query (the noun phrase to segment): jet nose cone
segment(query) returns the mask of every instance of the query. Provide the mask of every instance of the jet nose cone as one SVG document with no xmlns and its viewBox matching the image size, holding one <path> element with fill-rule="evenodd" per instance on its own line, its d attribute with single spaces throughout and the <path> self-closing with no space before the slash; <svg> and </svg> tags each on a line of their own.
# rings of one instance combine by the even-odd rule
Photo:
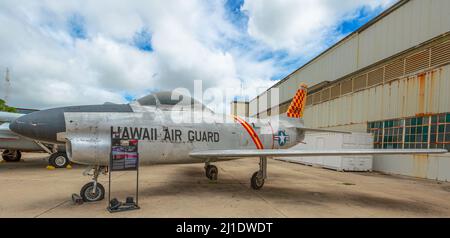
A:
<svg viewBox="0 0 450 238">
<path fill-rule="evenodd" d="M 20 134 L 19 131 L 19 127 L 17 122 L 15 121 L 18 119 L 14 119 L 16 120 L 11 121 L 9 125 L 9 129 L 14 132 L 18 134 Z"/>
<path fill-rule="evenodd" d="M 29 117 L 26 115 L 18 118 L 11 122 L 10 121 L 9 129 L 15 133 L 24 136 L 28 136 L 29 132 L 31 129 L 31 122 L 29 121 Z"/>
<path fill-rule="evenodd" d="M 18 134 L 31 139 L 52 143 L 56 143 L 57 139 L 56 134 L 65 131 L 65 124 L 63 110 L 59 109 L 51 109 L 47 110 L 41 111 L 31 113 L 18 118 L 10 123 L 10 130 Z"/>
</svg>

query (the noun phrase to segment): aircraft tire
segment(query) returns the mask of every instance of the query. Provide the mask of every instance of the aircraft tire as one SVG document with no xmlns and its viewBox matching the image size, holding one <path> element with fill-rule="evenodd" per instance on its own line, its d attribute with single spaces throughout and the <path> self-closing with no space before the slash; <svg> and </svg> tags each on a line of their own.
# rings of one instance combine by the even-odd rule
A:
<svg viewBox="0 0 450 238">
<path fill-rule="evenodd" d="M 7 162 L 19 162 L 21 158 L 21 152 L 17 150 L 15 151 L 5 150 L 4 152 L 3 150 L 2 156 L 3 160 L 5 160 Z"/>
<path fill-rule="evenodd" d="M 251 185 L 252 189 L 256 190 L 260 190 L 263 187 L 265 180 L 260 178 L 262 177 L 259 175 L 260 171 L 258 171 L 254 173 L 251 178 Z"/>
<path fill-rule="evenodd" d="M 206 168 L 206 177 L 211 180 L 214 181 L 216 181 L 218 177 L 218 168 L 216 166 L 212 165 L 208 165 Z"/>
<path fill-rule="evenodd" d="M 68 164 L 69 166 L 70 161 L 68 158 L 66 153 L 64 152 L 58 152 L 51 154 L 49 158 L 49 165 L 50 165 L 56 168 L 63 168 L 67 167 Z"/>
<path fill-rule="evenodd" d="M 84 202 L 94 202 L 99 201 L 104 199 L 105 195 L 105 190 L 102 184 L 101 184 L 97 182 L 97 186 L 96 191 L 97 192 L 93 193 L 94 182 L 89 182 L 83 186 L 80 192 L 80 196 L 81 196 Z"/>
</svg>

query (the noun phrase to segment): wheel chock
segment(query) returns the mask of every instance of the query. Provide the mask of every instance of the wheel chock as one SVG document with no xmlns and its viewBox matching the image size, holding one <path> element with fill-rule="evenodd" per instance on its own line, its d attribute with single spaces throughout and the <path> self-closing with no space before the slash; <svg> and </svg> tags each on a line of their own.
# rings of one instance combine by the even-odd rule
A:
<svg viewBox="0 0 450 238">
<path fill-rule="evenodd" d="M 72 167 L 69 163 L 66 167 L 66 169 L 72 169 Z"/>
<path fill-rule="evenodd" d="M 55 170 L 55 167 L 50 165 L 49 164 L 46 168 L 49 170 Z"/>
<path fill-rule="evenodd" d="M 72 195 L 72 200 L 75 205 L 80 205 L 84 203 L 84 202 L 81 196 L 75 193 L 73 194 Z"/>
</svg>

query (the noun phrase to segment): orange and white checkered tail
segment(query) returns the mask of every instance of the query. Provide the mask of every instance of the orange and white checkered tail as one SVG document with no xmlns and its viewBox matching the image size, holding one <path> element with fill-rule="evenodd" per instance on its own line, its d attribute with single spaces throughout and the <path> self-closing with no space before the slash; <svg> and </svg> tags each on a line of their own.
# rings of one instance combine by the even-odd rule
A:
<svg viewBox="0 0 450 238">
<path fill-rule="evenodd" d="M 305 107 L 307 94 L 307 87 L 305 84 L 301 84 L 294 97 L 287 111 L 287 117 L 294 118 L 302 118 L 303 116 L 303 112 Z"/>
</svg>

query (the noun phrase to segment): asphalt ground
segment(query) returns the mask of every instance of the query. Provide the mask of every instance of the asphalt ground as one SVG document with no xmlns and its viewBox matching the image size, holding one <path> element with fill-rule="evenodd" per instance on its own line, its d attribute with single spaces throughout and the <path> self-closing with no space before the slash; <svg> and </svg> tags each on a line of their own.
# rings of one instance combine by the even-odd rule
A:
<svg viewBox="0 0 450 238">
<path fill-rule="evenodd" d="M 0 217 L 251 217 L 431 217 L 450 217 L 450 183 L 373 173 L 359 173 L 341 172 L 272 160 L 268 162 L 268 178 L 262 190 L 257 191 L 250 189 L 250 177 L 258 168 L 258 160 L 253 158 L 217 163 L 219 170 L 219 178 L 217 182 L 209 181 L 204 174 L 203 164 L 151 166 L 140 168 L 140 183 L 139 204 L 142 209 L 118 213 L 110 213 L 106 210 L 107 200 L 79 205 L 72 204 L 71 195 L 79 192 L 81 187 L 91 179 L 82 175 L 85 166 L 75 165 L 70 169 L 47 170 L 46 154 L 24 152 L 22 161 L 17 163 L 0 162 Z M 124 201 L 126 196 L 133 195 L 135 187 L 135 172 L 117 172 L 113 173 L 112 196 Z M 102 176 L 98 180 L 108 189 L 108 176 Z"/>
</svg>

